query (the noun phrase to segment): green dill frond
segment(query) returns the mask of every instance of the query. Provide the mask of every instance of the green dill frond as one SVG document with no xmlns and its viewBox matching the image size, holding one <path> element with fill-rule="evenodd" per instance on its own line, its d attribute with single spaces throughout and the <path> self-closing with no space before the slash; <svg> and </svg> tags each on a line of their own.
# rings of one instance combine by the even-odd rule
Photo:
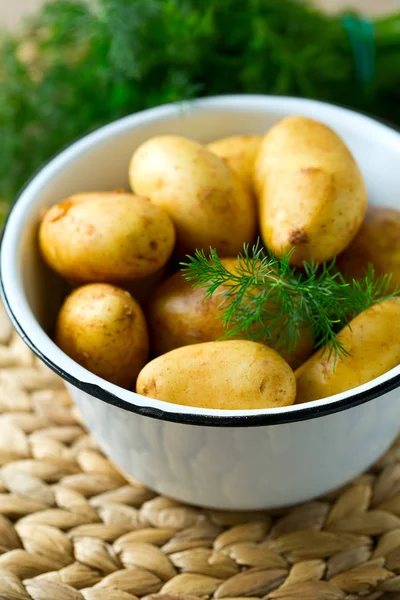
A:
<svg viewBox="0 0 400 600">
<path fill-rule="evenodd" d="M 181 263 L 183 276 L 196 287 L 203 288 L 205 299 L 217 293 L 222 298 L 219 306 L 225 331 L 225 338 L 244 336 L 248 339 L 272 345 L 278 350 L 294 351 L 303 332 L 308 330 L 315 341 L 316 347 L 320 347 L 336 360 L 347 356 L 348 352 L 336 335 L 339 330 L 348 325 L 351 319 L 374 303 L 397 296 L 400 290 L 389 293 L 391 276 L 387 275 L 377 278 L 371 266 L 363 279 L 347 282 L 336 267 L 335 260 L 320 265 L 314 262 L 304 263 L 301 271 L 290 265 L 292 251 L 279 258 L 273 255 L 258 241 L 253 247 L 245 244 L 243 252 L 238 255 L 238 263 L 232 271 L 224 266 L 215 250 L 211 248 L 208 258 L 203 250 L 195 252 L 194 257 L 188 256 L 186 262 Z"/>
</svg>

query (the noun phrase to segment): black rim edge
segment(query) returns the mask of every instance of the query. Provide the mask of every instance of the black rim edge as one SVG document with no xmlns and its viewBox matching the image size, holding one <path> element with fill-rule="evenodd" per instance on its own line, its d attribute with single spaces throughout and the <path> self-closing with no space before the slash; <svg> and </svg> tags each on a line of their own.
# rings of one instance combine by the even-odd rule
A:
<svg viewBox="0 0 400 600">
<path fill-rule="evenodd" d="M 82 381 L 60 368 L 38 349 L 32 341 L 26 334 L 14 314 L 4 288 L 2 272 L 0 267 L 0 294 L 7 312 L 17 332 L 33 353 L 53 371 L 64 380 L 85 393 L 109 404 L 145 417 L 170 422 L 200 426 L 219 427 L 245 427 L 279 425 L 309 420 L 327 416 L 362 405 L 392 391 L 400 386 L 400 373 L 384 383 L 377 384 L 371 389 L 356 393 L 350 397 L 325 405 L 309 407 L 300 404 L 299 411 L 279 414 L 263 414 L 244 416 L 235 416 L 199 415 L 187 413 L 171 412 L 152 407 L 144 407 L 129 403 L 97 385 Z M 42 164 L 31 176 L 20 190 L 6 218 L 2 228 L 0 239 L 0 255 L 3 244 L 5 231 L 10 218 L 23 193 L 40 171 L 67 149 L 83 138 L 105 126 L 103 126 L 72 141 Z M 362 115 L 395 131 L 400 133 L 400 128 L 385 120 L 340 104 L 317 101 L 323 104 L 329 104 Z"/>
</svg>

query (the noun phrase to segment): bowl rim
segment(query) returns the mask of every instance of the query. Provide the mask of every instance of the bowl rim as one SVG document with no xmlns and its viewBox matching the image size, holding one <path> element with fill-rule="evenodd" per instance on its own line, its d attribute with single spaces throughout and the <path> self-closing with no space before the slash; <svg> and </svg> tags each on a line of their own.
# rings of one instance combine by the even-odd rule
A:
<svg viewBox="0 0 400 600">
<path fill-rule="evenodd" d="M 68 383 L 95 398 L 122 409 L 147 417 L 164 421 L 201 426 L 222 427 L 247 427 L 276 425 L 309 420 L 327 416 L 362 405 L 392 391 L 400 386 L 400 369 L 396 367 L 387 373 L 363 385 L 339 394 L 308 403 L 273 409 L 256 409 L 245 411 L 202 409 L 177 405 L 141 396 L 132 391 L 128 391 L 113 385 L 83 368 L 68 357 L 72 364 L 89 374 L 97 382 L 84 381 L 62 368 L 37 347 L 32 338 L 27 335 L 22 324 L 15 314 L 4 281 L 3 267 L 1 263 L 0 274 L 0 293 L 6 310 L 17 332 L 33 353 L 53 371 Z M 313 104 L 332 108 L 344 113 L 360 117 L 398 134 L 398 129 L 382 120 L 347 108 L 341 105 L 302 98 L 279 96 L 238 94 L 218 96 L 196 99 L 192 101 L 176 102 L 137 112 L 125 117 L 118 119 L 76 139 L 65 146 L 41 166 L 28 180 L 19 192 L 2 228 L 0 240 L 0 256 L 1 258 L 8 225 L 25 192 L 42 172 L 68 151 L 85 140 L 134 120 L 135 117 L 157 115 L 171 116 L 186 106 L 191 104 L 201 109 L 218 108 L 221 102 L 234 103 L 268 100 L 276 102 L 295 102 L 299 105 Z M 156 405 L 140 405 L 133 402 L 136 396 Z M 132 397 L 132 403 L 117 395 L 119 389 Z M 39 326 L 44 335 L 48 337 L 45 331 Z M 58 352 L 65 356 L 63 352 L 57 348 Z M 397 373 L 390 375 L 396 369 Z M 104 387 L 112 388 L 115 392 Z"/>
</svg>

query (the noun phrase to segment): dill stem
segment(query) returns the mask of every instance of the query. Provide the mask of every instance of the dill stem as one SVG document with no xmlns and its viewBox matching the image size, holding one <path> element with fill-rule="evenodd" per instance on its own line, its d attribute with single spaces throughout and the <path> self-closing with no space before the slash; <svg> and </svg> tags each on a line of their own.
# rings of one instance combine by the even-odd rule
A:
<svg viewBox="0 0 400 600">
<path fill-rule="evenodd" d="M 335 334 L 349 324 L 351 319 L 374 303 L 399 295 L 399 289 L 388 294 L 391 277 L 387 275 L 376 279 L 372 267 L 367 271 L 364 278 L 347 283 L 337 269 L 334 262 L 320 264 L 303 262 L 303 270 L 296 270 L 290 263 L 291 253 L 280 257 L 274 256 L 258 242 L 251 250 L 245 244 L 243 254 L 238 255 L 236 265 L 232 271 L 227 269 L 219 258 L 215 250 L 211 249 L 208 259 L 203 251 L 196 251 L 194 258 L 188 255 L 189 262 L 181 263 L 184 277 L 196 287 L 205 288 L 204 297 L 208 298 L 215 293 L 221 295 L 220 316 L 226 331 L 224 338 L 244 335 L 249 339 L 272 345 L 275 349 L 293 352 L 302 335 L 308 332 L 315 341 L 315 347 L 320 347 L 336 360 L 349 354 Z"/>
</svg>

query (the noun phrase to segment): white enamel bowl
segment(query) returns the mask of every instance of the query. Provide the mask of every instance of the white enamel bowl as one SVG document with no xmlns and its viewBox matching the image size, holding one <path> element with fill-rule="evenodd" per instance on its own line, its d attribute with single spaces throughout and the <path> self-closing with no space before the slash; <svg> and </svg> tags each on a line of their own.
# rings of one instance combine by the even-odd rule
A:
<svg viewBox="0 0 400 600">
<path fill-rule="evenodd" d="M 393 441 L 400 430 L 399 367 L 356 389 L 319 401 L 287 408 L 250 411 L 217 411 L 178 406 L 141 396 L 113 385 L 87 371 L 59 350 L 49 335 L 62 292 L 62 283 L 44 267 L 39 257 L 36 238 L 40 210 L 76 192 L 128 187 L 128 163 L 133 150 L 146 139 L 159 134 L 176 134 L 195 138 L 202 142 L 229 135 L 263 133 L 282 117 L 293 113 L 308 116 L 328 124 L 344 139 L 357 159 L 367 182 L 370 203 L 400 208 L 400 134 L 383 124 L 354 112 L 319 102 L 290 98 L 255 96 L 233 96 L 215 98 L 152 109 L 120 120 L 100 129 L 71 145 L 43 168 L 22 191 L 7 221 L 1 245 L 1 272 L 3 299 L 15 326 L 24 340 L 41 359 L 64 378 L 70 392 L 101 448 L 119 467 L 159 492 L 186 502 L 224 509 L 258 509 L 284 506 L 304 501 L 344 484 L 373 463 Z"/>
</svg>

